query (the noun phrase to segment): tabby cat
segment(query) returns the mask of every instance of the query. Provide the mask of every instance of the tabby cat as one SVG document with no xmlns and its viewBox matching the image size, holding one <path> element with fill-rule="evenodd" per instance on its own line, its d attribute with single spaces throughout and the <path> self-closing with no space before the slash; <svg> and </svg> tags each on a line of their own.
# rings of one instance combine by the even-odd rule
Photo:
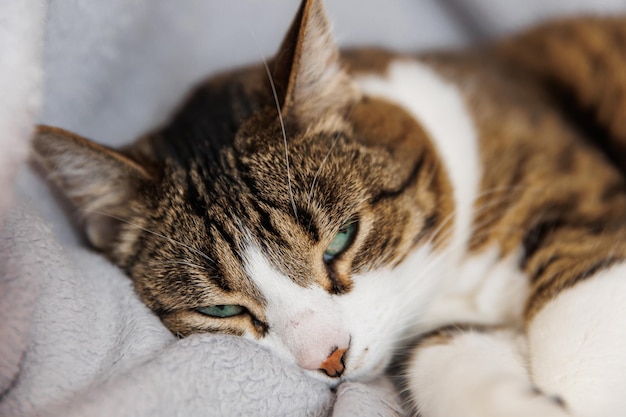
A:
<svg viewBox="0 0 626 417">
<path fill-rule="evenodd" d="M 332 386 L 346 380 L 367 380 L 385 372 L 398 349 L 414 338 L 400 374 L 409 391 L 409 403 L 424 416 L 626 416 L 626 207 L 623 166 L 626 144 L 626 18 L 589 18 L 552 23 L 487 47 L 412 57 L 375 49 L 337 50 L 321 0 L 304 0 L 274 60 L 214 76 L 198 87 L 168 123 L 121 150 L 110 149 L 58 128 L 39 126 L 34 139 L 34 156 L 82 213 L 88 241 L 129 274 L 140 297 L 175 335 L 218 332 L 250 338 Z"/>
</svg>

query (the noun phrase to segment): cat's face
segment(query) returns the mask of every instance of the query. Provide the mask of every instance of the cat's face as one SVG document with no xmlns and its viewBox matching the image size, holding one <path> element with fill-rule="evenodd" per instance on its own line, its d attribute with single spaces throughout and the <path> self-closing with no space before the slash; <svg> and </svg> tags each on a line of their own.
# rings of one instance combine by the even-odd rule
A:
<svg viewBox="0 0 626 417">
<path fill-rule="evenodd" d="M 394 267 L 415 247 L 428 242 L 438 221 L 438 189 L 441 185 L 436 166 L 423 156 L 428 150 L 418 148 L 425 138 L 418 125 L 399 109 L 376 99 L 361 99 L 344 115 L 332 114 L 305 129 L 286 125 L 289 166 L 287 170 L 285 143 L 277 114 L 256 115 L 239 129 L 233 148 L 222 149 L 220 157 L 211 160 L 211 168 L 202 159 L 193 162 L 188 170 L 170 162 L 152 204 L 123 226 L 120 241 L 143 242 L 131 251 L 121 247 L 117 260 L 128 269 L 140 294 L 173 332 L 183 335 L 201 332 L 224 332 L 253 338 L 306 369 L 316 371 L 336 348 L 348 350 L 344 358 L 347 377 L 353 373 L 371 374 L 372 368 L 385 365 L 396 333 L 404 327 L 409 308 L 398 308 L 407 284 Z M 398 137 L 381 137 L 377 144 L 363 128 L 372 121 L 365 116 L 383 108 L 394 112 Z M 135 224 L 154 233 L 138 229 Z M 169 238 L 156 238 L 153 233 Z"/>
<path fill-rule="evenodd" d="M 392 357 L 394 345 L 429 296 L 437 278 L 419 273 L 427 264 L 450 215 L 449 184 L 425 132 L 404 110 L 379 99 L 363 96 L 336 63 L 336 51 L 307 38 L 327 36 L 325 17 L 318 1 L 305 2 L 281 50 L 283 55 L 291 53 L 282 85 L 280 61 L 273 74 L 277 82 L 269 101 L 254 102 L 255 94 L 246 92 L 244 99 L 253 103 L 218 143 L 186 122 L 183 131 L 166 127 L 141 141 L 123 155 L 50 128 L 41 129 L 34 145 L 44 165 L 56 171 L 58 182 L 78 206 L 85 207 L 87 233 L 92 242 L 129 273 L 142 300 L 153 309 L 172 332 L 184 336 L 194 333 L 219 332 L 251 338 L 331 384 L 342 380 L 372 376 L 382 371 Z M 207 84 L 232 91 L 241 81 L 217 79 Z M 306 55 L 327 60 L 322 68 L 307 68 Z M 233 108 L 242 104 L 236 101 L 224 104 Z M 191 117 L 183 110 L 178 120 Z M 265 75 L 260 66 L 255 76 Z"/>
</svg>

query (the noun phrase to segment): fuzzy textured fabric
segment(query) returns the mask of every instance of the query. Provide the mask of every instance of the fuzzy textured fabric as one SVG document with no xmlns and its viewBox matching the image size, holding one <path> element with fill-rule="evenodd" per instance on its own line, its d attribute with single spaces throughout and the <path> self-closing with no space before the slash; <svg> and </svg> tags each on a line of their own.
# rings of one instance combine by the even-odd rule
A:
<svg viewBox="0 0 626 417">
<path fill-rule="evenodd" d="M 43 0 L 5 1 L 0 6 L 0 90 L 2 94 L 0 101 L 0 176 L 0 187 L 3 191 L 0 197 L 0 224 L 13 201 L 12 184 L 18 168 L 27 155 L 29 137 L 40 106 L 41 96 L 41 57 L 44 27 L 43 22 L 46 6 Z"/>
<path fill-rule="evenodd" d="M 0 2 L 0 163 L 0 329 L 0 415 L 4 417 L 52 416 L 330 416 L 402 416 L 402 409 L 392 386 L 384 379 L 369 384 L 345 383 L 332 392 L 290 364 L 286 364 L 253 343 L 239 338 L 215 335 L 197 335 L 178 341 L 135 296 L 130 282 L 120 270 L 86 247 L 72 220 L 73 213 L 32 168 L 25 165 L 29 135 L 35 122 L 57 125 L 114 147 L 126 143 L 153 126 L 161 123 L 193 84 L 216 70 L 270 56 L 278 46 L 298 2 L 242 0 L 236 2 L 147 0 L 67 1 L 22 0 Z M 544 2 L 533 2 L 533 15 L 503 8 L 496 0 L 439 1 L 435 0 L 328 0 L 328 9 L 341 45 L 371 43 L 405 50 L 462 45 L 490 33 L 500 33 L 555 12 Z M 559 13 L 579 8 L 583 0 L 559 1 Z M 607 10 L 621 5 L 622 1 L 603 0 Z M 475 34 L 476 21 L 485 32 Z"/>
<path fill-rule="evenodd" d="M 286 365 L 258 346 L 241 338 L 222 336 L 198 335 L 177 341 L 134 294 L 129 280 L 116 268 L 94 253 L 78 248 L 68 250 L 58 245 L 49 228 L 26 211 L 13 211 L 0 238 L 2 263 L 18 275 L 4 274 L 0 294 L 0 310 L 5 328 L 1 334 L 3 345 L 23 350 L 24 354 L 18 357 L 19 375 L 11 368 L 14 377 L 0 401 L 0 416 L 161 416 L 240 415 L 323 416 L 328 414 L 334 395 L 323 385 L 306 378 L 298 368 Z M 30 344 L 23 341 L 30 333 Z M 17 339 L 19 344 L 5 343 Z"/>
</svg>

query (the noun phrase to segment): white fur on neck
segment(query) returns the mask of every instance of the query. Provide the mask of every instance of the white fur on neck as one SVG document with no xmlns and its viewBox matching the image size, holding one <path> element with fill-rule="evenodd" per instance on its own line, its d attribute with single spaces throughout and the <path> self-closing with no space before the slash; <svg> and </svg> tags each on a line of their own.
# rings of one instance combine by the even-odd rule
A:
<svg viewBox="0 0 626 417">
<path fill-rule="evenodd" d="M 505 323 L 514 324 L 520 321 L 529 289 L 528 280 L 524 272 L 518 269 L 520 255 L 518 251 L 501 260 L 499 247 L 493 246 L 478 254 L 465 258 L 456 267 L 454 278 L 449 280 L 451 284 L 440 292 L 422 321 L 414 327 L 414 332 L 423 332 L 434 328 L 452 323 L 469 322 L 489 325 Z"/>
</svg>

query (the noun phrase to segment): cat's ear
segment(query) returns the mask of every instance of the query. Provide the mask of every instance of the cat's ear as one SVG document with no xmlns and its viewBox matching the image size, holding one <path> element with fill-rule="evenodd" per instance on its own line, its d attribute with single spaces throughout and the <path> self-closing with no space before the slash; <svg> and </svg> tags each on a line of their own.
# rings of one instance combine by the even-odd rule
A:
<svg viewBox="0 0 626 417">
<path fill-rule="evenodd" d="M 314 120 L 326 112 L 340 109 L 356 99 L 357 95 L 356 89 L 347 73 L 341 68 L 338 49 L 334 42 L 330 24 L 324 8 L 322 0 L 303 0 L 296 16 L 274 60 L 272 73 L 281 110 L 284 117 L 295 117 L 304 122 Z"/>
<path fill-rule="evenodd" d="M 46 126 L 38 126 L 34 135 L 32 145 L 34 160 L 38 162 L 81 213 L 84 219 L 86 235 L 93 245 L 102 250 L 108 250 L 118 232 L 120 223 L 125 220 L 131 212 L 130 202 L 140 189 L 153 181 L 148 171 L 133 160 L 119 152 L 62 129 Z"/>
</svg>

